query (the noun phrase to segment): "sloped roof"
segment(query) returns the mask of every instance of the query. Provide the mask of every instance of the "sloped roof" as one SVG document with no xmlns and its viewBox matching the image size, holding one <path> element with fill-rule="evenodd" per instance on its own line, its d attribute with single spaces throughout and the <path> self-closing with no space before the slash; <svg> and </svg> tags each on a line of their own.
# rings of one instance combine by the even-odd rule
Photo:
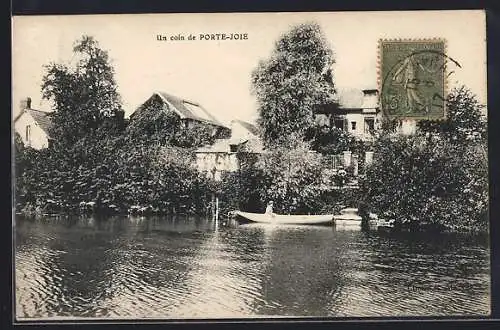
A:
<svg viewBox="0 0 500 330">
<path fill-rule="evenodd" d="M 15 122 L 25 113 L 29 114 L 35 121 L 40 128 L 48 135 L 49 135 L 49 131 L 52 126 L 52 122 L 50 117 L 51 113 L 46 112 L 38 110 L 25 108 L 27 109 L 22 110 L 20 114 L 14 119 L 14 123 Z"/>
<path fill-rule="evenodd" d="M 350 88 L 346 88 L 348 89 L 342 89 L 338 91 L 339 99 L 339 107 L 345 109 L 358 109 L 362 108 L 363 104 L 363 91 L 360 89 Z"/>
<path fill-rule="evenodd" d="M 254 125 L 248 122 L 236 119 L 237 120 L 233 120 L 233 121 L 238 123 L 251 133 L 256 136 L 260 135 L 259 134 L 259 131 L 257 127 Z"/>
<path fill-rule="evenodd" d="M 374 95 L 376 96 L 378 93 L 378 89 L 367 89 L 347 88 L 338 90 L 339 106 L 340 109 L 354 109 L 371 108 L 375 108 L 378 106 L 378 102 L 377 98 L 370 98 L 372 97 L 365 98 L 365 92 L 367 96 Z"/>
<path fill-rule="evenodd" d="M 198 103 L 191 101 L 163 92 L 157 92 L 156 94 L 160 96 L 163 100 L 173 106 L 173 110 L 177 112 L 182 118 L 186 118 L 209 123 L 217 126 L 226 127 Z"/>
</svg>

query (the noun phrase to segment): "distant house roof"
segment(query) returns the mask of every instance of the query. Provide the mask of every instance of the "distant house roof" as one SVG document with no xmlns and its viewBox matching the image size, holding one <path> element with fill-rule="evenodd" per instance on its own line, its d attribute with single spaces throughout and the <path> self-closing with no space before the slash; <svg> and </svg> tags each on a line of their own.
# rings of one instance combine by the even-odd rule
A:
<svg viewBox="0 0 500 330">
<path fill-rule="evenodd" d="M 259 132 L 258 128 L 254 125 L 250 123 L 245 121 L 239 120 L 235 119 L 237 120 L 233 120 L 233 121 L 238 123 L 251 133 L 256 136 L 260 135 L 259 134 Z"/>
<path fill-rule="evenodd" d="M 345 109 L 353 109 L 362 108 L 363 100 L 363 91 L 359 89 L 350 88 L 348 89 L 339 90 L 339 107 Z"/>
<path fill-rule="evenodd" d="M 174 111 L 182 118 L 186 118 L 209 123 L 218 126 L 227 127 L 220 122 L 198 103 L 181 98 L 164 92 L 156 92 L 155 94 L 159 95 L 163 100 L 165 102 L 171 105 Z"/>
<path fill-rule="evenodd" d="M 48 135 L 49 135 L 50 128 L 52 127 L 52 122 L 50 116 L 53 113 L 50 113 L 38 110 L 27 108 L 22 110 L 20 114 L 14 119 L 15 123 L 22 115 L 26 113 L 30 115 L 35 121 L 42 130 Z"/>
<path fill-rule="evenodd" d="M 376 106 L 373 104 L 366 104 L 365 101 L 364 95 L 377 94 L 379 90 L 375 89 L 366 89 L 347 88 L 338 90 L 339 100 L 339 108 L 344 109 L 361 109 L 367 107 L 371 107 Z"/>
</svg>

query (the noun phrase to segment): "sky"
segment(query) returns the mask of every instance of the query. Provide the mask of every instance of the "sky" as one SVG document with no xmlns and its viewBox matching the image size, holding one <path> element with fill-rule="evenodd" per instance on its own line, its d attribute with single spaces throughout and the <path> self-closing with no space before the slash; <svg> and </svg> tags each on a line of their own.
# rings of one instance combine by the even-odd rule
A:
<svg viewBox="0 0 500 330">
<path fill-rule="evenodd" d="M 268 58 L 276 41 L 294 25 L 306 22 L 316 22 L 320 25 L 333 52 L 336 62 L 333 67 L 335 83 L 339 89 L 356 88 L 377 88 L 378 46 L 379 39 L 404 39 L 445 38 L 447 43 L 447 54 L 460 64 L 462 68 L 454 68 L 447 84 L 451 88 L 465 83 L 476 95 L 482 103 L 486 104 L 486 27 L 484 11 L 454 11 L 279 13 L 164 14 L 44 16 L 17 16 L 13 18 L 12 77 L 13 116 L 18 113 L 20 100 L 31 96 L 32 108 L 51 111 L 50 103 L 42 99 L 41 88 L 44 66 L 52 62 L 74 64 L 72 46 L 83 35 L 94 36 L 101 48 L 107 50 L 115 71 L 115 77 L 127 116 L 156 91 L 162 91 L 197 102 L 225 124 L 234 119 L 255 121 L 257 114 L 255 98 L 251 93 L 250 77 L 259 60 Z M 199 35 L 212 33 L 247 34 L 247 40 L 200 40 Z M 157 41 L 157 35 L 169 37 L 183 35 L 185 40 Z M 197 40 L 187 40 L 191 33 Z"/>
</svg>

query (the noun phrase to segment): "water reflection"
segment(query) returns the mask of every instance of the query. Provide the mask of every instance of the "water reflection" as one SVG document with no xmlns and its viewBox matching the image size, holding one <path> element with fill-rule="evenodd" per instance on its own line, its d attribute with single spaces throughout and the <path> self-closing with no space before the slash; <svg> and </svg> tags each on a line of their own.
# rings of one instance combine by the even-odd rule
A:
<svg viewBox="0 0 500 330">
<path fill-rule="evenodd" d="M 187 318 L 269 316 L 333 316 L 476 315 L 489 314 L 489 256 L 487 243 L 455 236 L 442 236 L 437 239 L 411 236 L 390 236 L 352 231 L 339 231 L 330 227 L 249 225 L 221 227 L 206 219 L 179 217 L 159 218 L 118 217 L 109 219 L 89 218 L 17 219 L 16 227 L 16 316 L 21 317 L 48 317 L 63 316 L 86 317 L 130 317 Z"/>
<path fill-rule="evenodd" d="M 338 314 L 343 316 L 356 315 L 378 316 L 383 315 L 408 316 L 443 316 L 488 314 L 490 301 L 489 294 L 489 256 L 487 243 L 475 240 L 471 242 L 464 236 L 442 235 L 438 237 L 427 237 L 423 235 L 412 235 L 382 236 L 371 234 L 365 238 L 366 247 L 357 251 L 371 251 L 371 253 L 355 254 L 357 266 L 357 274 L 364 274 L 350 288 L 351 301 L 343 305 Z M 401 308 L 404 301 L 405 308 Z"/>
</svg>

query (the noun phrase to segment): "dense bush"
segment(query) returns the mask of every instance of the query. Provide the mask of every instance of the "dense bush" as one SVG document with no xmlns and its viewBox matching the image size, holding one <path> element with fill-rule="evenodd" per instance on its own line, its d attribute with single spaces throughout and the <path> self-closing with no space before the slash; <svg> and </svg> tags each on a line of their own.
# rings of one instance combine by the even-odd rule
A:
<svg viewBox="0 0 500 330">
<path fill-rule="evenodd" d="M 271 149 L 256 158 L 254 154 L 251 161 L 244 161 L 239 171 L 232 173 L 227 173 L 223 178 L 220 189 L 220 196 L 225 212 L 234 209 L 238 209 L 253 212 L 264 212 L 267 203 L 272 200 L 275 206 L 275 212 L 286 214 L 304 214 L 337 213 L 341 206 L 357 206 L 357 199 L 354 188 L 346 187 L 344 189 L 334 188 L 336 175 L 329 171 L 320 154 L 310 150 L 306 143 L 296 142 L 295 147 L 287 146 Z M 246 158 L 248 154 L 241 154 L 240 158 Z"/>
<path fill-rule="evenodd" d="M 365 179 L 362 183 L 362 191 L 374 212 L 380 212 L 383 216 L 419 224 L 431 223 L 444 226 L 454 230 L 471 230 L 478 231 L 487 229 L 488 192 L 487 160 L 479 146 L 472 148 L 465 148 L 453 145 L 437 135 L 418 135 L 413 136 L 388 136 L 378 141 L 376 148 L 376 156 L 373 163 L 367 170 Z"/>
<path fill-rule="evenodd" d="M 311 142 L 311 148 L 323 154 L 339 154 L 345 151 L 350 149 L 351 145 L 353 145 L 355 140 L 353 136 L 347 132 L 343 130 L 333 127 L 333 128 L 322 126 L 316 125 L 309 130 L 306 136 Z"/>
<path fill-rule="evenodd" d="M 20 167 L 23 171 L 18 173 L 16 187 L 18 191 L 16 195 L 19 209 L 27 208 L 41 210 L 48 205 L 57 205 L 60 211 L 78 211 L 81 202 L 93 202 L 98 211 L 126 211 L 133 206 L 147 207 L 148 211 L 194 213 L 202 213 L 206 211 L 212 189 L 209 182 L 192 167 L 192 155 L 186 151 L 173 147 L 163 147 L 155 145 L 130 145 L 122 137 L 104 141 L 80 141 L 70 150 L 47 149 L 38 151 L 28 148 L 18 155 L 23 158 L 24 167 Z"/>
<path fill-rule="evenodd" d="M 396 219 L 416 225 L 432 224 L 436 226 L 458 231 L 488 231 L 488 169 L 485 134 L 487 125 L 480 113 L 480 107 L 475 97 L 464 88 L 454 89 L 447 100 L 448 114 L 447 120 L 440 122 L 421 122 L 416 135 L 406 136 L 390 134 L 380 136 L 375 145 L 375 156 L 373 164 L 367 169 L 365 178 L 361 183 L 362 198 L 373 210 L 385 217 Z"/>
</svg>

